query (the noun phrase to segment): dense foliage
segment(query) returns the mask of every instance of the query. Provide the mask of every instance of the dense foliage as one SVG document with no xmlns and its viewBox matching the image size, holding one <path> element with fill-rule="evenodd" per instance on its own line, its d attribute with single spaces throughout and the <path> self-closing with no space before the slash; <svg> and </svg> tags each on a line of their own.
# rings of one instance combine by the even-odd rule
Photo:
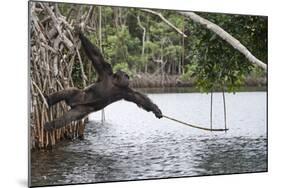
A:
<svg viewBox="0 0 281 188">
<path fill-rule="evenodd" d="M 244 56 L 223 40 L 218 36 L 199 25 L 194 24 L 190 21 L 188 21 L 188 28 L 190 28 L 190 43 L 189 47 L 190 51 L 190 64 L 187 64 L 186 68 L 192 71 L 197 79 L 199 87 L 206 91 L 217 89 L 223 86 L 227 86 L 228 90 L 233 91 L 242 84 L 246 76 L 250 74 L 255 74 L 255 76 L 266 76 L 261 69 L 250 64 Z M 201 13 L 201 16 L 206 18 L 214 23 L 216 23 L 237 39 L 262 61 L 267 62 L 267 18 L 258 16 L 231 15 L 221 14 L 215 14 Z"/>
<path fill-rule="evenodd" d="M 257 67 L 253 66 L 245 57 L 218 36 L 202 26 L 179 14 L 175 11 L 157 10 L 168 20 L 188 36 L 185 38 L 161 20 L 158 16 L 132 8 L 108 7 L 102 7 L 94 6 L 93 14 L 91 16 L 91 25 L 93 32 L 87 34 L 93 42 L 101 48 L 103 53 L 106 58 L 112 65 L 114 70 L 121 69 L 125 70 L 132 76 L 142 73 L 165 75 L 179 75 L 182 80 L 195 79 L 198 87 L 203 91 L 209 91 L 219 89 L 224 86 L 230 91 L 234 91 L 238 87 L 242 85 L 245 78 L 250 75 L 258 77 L 265 76 L 265 73 Z M 252 52 L 252 54 L 267 64 L 267 17 L 258 16 L 238 15 L 207 13 L 197 13 L 201 16 L 220 26 L 226 31 L 236 38 Z M 75 17 L 74 15 L 69 14 L 72 4 L 61 4 L 60 7 L 62 14 Z M 72 72 L 76 82 L 79 83 L 79 68 Z M 85 10 L 90 9 L 85 4 Z M 95 79 L 94 73 L 92 79 Z"/>
</svg>

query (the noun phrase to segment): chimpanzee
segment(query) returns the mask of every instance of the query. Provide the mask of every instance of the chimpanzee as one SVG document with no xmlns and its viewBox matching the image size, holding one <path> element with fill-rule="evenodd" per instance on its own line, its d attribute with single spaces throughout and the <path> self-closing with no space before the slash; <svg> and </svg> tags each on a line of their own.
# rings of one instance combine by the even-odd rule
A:
<svg viewBox="0 0 281 188">
<path fill-rule="evenodd" d="M 45 130 L 49 131 L 63 127 L 69 123 L 73 121 L 81 119 L 90 113 L 100 110 L 104 108 L 108 105 L 119 100 L 124 99 L 128 101 L 132 102 L 136 104 L 140 107 L 147 111 L 152 111 L 157 118 L 162 118 L 162 113 L 158 106 L 153 103 L 147 96 L 134 90 L 129 87 L 129 77 L 126 73 L 122 71 L 118 71 L 114 73 L 110 64 L 105 61 L 103 57 L 98 48 L 94 45 L 79 31 L 79 36 L 84 50 L 86 54 L 91 61 L 95 69 L 98 74 L 98 79 L 96 83 L 90 85 L 82 90 L 75 88 L 70 88 L 60 91 L 53 93 L 49 96 L 45 95 L 48 105 L 51 106 L 61 101 L 66 101 L 64 102 L 72 108 L 60 117 L 50 122 L 46 122 L 44 126 Z"/>
</svg>

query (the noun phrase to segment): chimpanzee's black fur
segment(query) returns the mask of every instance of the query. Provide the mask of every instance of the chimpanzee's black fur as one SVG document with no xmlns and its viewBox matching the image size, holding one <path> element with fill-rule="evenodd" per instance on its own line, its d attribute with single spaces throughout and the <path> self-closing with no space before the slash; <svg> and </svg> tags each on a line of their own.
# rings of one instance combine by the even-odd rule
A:
<svg viewBox="0 0 281 188">
<path fill-rule="evenodd" d="M 70 88 L 57 92 L 45 97 L 49 106 L 51 106 L 63 100 L 72 108 L 62 116 L 50 122 L 48 122 L 44 125 L 45 130 L 49 131 L 60 128 L 73 121 L 81 119 L 90 113 L 100 110 L 112 103 L 122 99 L 132 102 L 136 104 L 147 111 L 152 111 L 157 118 L 162 118 L 162 113 L 160 109 L 145 95 L 141 93 L 135 91 L 129 88 L 129 77 L 126 73 L 122 71 L 118 71 L 115 73 L 113 73 L 111 65 L 105 61 L 102 55 L 97 47 L 95 46 L 80 32 L 79 35 L 83 48 L 86 54 L 91 61 L 94 67 L 98 74 L 98 79 L 96 83 L 89 86 L 82 90 L 75 88 Z"/>
</svg>

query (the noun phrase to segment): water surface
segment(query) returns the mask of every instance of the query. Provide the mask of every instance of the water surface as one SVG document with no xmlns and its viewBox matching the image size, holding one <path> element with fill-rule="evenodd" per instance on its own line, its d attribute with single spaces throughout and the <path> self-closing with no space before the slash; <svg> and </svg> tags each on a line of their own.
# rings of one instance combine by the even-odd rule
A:
<svg viewBox="0 0 281 188">
<path fill-rule="evenodd" d="M 77 183 L 98 182 L 141 179 L 204 175 L 267 171 L 267 139 L 266 92 L 242 92 L 234 94 L 226 94 L 227 110 L 227 120 L 228 132 L 211 132 L 190 128 L 167 119 L 157 119 L 152 113 L 148 113 L 139 108 L 135 104 L 124 101 L 117 102 L 105 108 L 106 123 L 100 124 L 101 113 L 96 113 L 91 116 L 92 121 L 86 126 L 85 140 L 76 140 L 59 144 L 51 151 L 32 152 L 32 186 Z M 160 108 L 164 114 L 186 122 L 199 124 L 208 127 L 209 125 L 210 95 L 197 93 L 164 93 L 148 95 Z M 224 128 L 222 98 L 221 93 L 214 93 L 213 121 L 213 128 Z"/>
</svg>

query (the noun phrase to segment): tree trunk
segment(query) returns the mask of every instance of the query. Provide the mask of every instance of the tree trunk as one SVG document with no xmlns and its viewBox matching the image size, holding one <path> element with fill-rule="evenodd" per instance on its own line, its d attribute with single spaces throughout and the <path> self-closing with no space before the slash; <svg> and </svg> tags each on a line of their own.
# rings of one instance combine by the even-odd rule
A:
<svg viewBox="0 0 281 188">
<path fill-rule="evenodd" d="M 140 16 L 138 14 L 137 18 L 139 26 L 141 27 L 143 31 L 142 40 L 142 52 L 141 56 L 142 60 L 142 64 L 144 64 L 144 63 L 147 64 L 147 61 L 146 63 L 144 59 L 145 45 L 146 32 L 146 28 L 142 25 L 140 20 Z M 147 73 L 147 66 L 145 65 L 145 73 Z"/>
<path fill-rule="evenodd" d="M 99 43 L 101 54 L 102 52 L 102 13 L 101 6 L 99 6 Z M 101 121 L 103 125 L 105 121 L 105 111 L 106 110 L 102 109 L 101 116 Z"/>
<path fill-rule="evenodd" d="M 182 69 L 183 71 L 181 71 L 181 75 L 184 71 L 184 66 L 185 64 L 184 65 L 185 57 L 185 38 L 186 37 L 182 36 L 182 57 L 181 55 L 182 59 L 181 57 L 182 62 L 181 63 Z M 185 28 L 183 23 L 183 29 L 182 29 L 184 33 Z"/>
</svg>

